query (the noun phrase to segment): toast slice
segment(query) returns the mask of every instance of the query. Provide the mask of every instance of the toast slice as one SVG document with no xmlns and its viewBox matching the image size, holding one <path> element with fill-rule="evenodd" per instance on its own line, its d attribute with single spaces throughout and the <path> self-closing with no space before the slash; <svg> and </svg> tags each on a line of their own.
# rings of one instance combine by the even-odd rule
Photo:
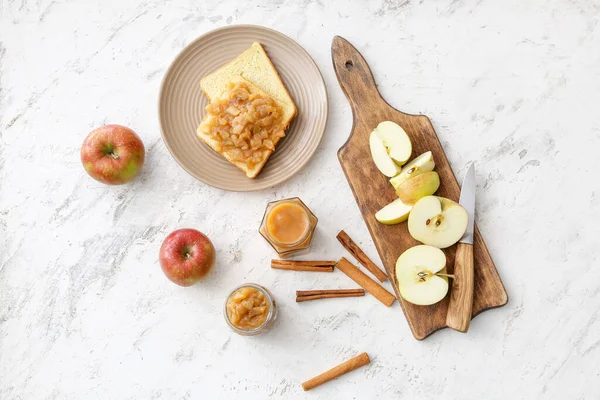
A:
<svg viewBox="0 0 600 400">
<path fill-rule="evenodd" d="M 214 150 L 240 169 L 250 178 L 255 178 L 261 171 L 270 156 L 274 151 L 277 144 L 284 135 L 285 124 L 290 122 L 283 119 L 287 117 L 283 112 L 285 104 L 273 98 L 267 93 L 241 76 L 234 76 L 226 83 L 225 90 L 220 97 L 214 99 L 213 103 L 217 101 L 225 101 L 229 102 L 231 94 L 228 89 L 237 84 L 242 84 L 249 92 L 251 96 L 266 97 L 273 101 L 281 114 L 278 119 L 282 122 L 276 125 L 280 126 L 280 135 L 275 135 L 268 138 L 271 142 L 268 148 L 260 147 L 261 160 L 257 162 L 250 162 L 240 161 L 236 158 L 240 155 L 236 153 L 239 150 L 234 150 L 223 148 L 222 142 L 214 138 L 210 133 L 211 126 L 215 124 L 216 116 L 208 112 L 201 122 L 197 130 L 197 136 L 207 144 Z M 244 106 L 238 103 L 238 107 L 243 108 Z"/>
<path fill-rule="evenodd" d="M 286 129 L 297 113 L 297 108 L 287 89 L 283 83 L 277 71 L 263 47 L 260 43 L 256 42 L 250 47 L 237 57 L 217 70 L 204 77 L 200 83 L 201 89 L 211 102 L 220 97 L 227 90 L 227 86 L 233 76 L 239 75 L 258 87 L 280 103 L 283 111 L 283 127 Z"/>
</svg>

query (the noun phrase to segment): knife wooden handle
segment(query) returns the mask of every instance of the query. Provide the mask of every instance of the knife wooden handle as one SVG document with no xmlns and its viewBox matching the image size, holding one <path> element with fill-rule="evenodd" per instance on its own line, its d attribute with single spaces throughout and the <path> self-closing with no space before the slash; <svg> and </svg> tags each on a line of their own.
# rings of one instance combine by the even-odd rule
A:
<svg viewBox="0 0 600 400">
<path fill-rule="evenodd" d="M 388 106 L 379 93 L 372 73 L 369 66 L 359 51 L 345 39 L 340 36 L 335 36 L 332 43 L 332 59 L 337 78 L 339 83 L 351 106 L 354 116 L 359 115 L 358 111 L 363 107 L 368 107 L 370 113 L 376 113 L 380 107 L 374 107 L 373 103 L 381 103 Z"/>
<path fill-rule="evenodd" d="M 470 322 L 472 314 L 474 286 L 473 244 L 458 243 L 456 252 L 454 268 L 454 278 L 452 282 L 452 286 L 449 306 L 446 321 L 447 326 L 461 332 L 467 332 Z"/>
</svg>

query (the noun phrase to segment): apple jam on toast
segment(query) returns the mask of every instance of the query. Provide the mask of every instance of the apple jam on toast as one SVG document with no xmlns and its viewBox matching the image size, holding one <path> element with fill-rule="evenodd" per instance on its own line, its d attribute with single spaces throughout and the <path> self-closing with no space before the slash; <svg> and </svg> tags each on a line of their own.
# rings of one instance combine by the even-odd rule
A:
<svg viewBox="0 0 600 400">
<path fill-rule="evenodd" d="M 285 128 L 281 104 L 265 92 L 240 76 L 234 76 L 229 82 L 226 90 L 221 96 L 210 103 L 206 108 L 207 113 L 198 128 L 197 133 L 200 138 L 229 161 L 245 172 L 249 178 L 255 178 L 260 172 L 270 156 L 273 152 L 278 141 L 285 136 Z"/>
</svg>

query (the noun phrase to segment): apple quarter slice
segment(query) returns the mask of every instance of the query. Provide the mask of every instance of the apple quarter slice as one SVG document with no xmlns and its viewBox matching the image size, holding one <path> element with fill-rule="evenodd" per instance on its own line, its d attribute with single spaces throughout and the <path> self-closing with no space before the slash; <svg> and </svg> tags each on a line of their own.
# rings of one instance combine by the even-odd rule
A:
<svg viewBox="0 0 600 400">
<path fill-rule="evenodd" d="M 412 208 L 412 205 L 404 204 L 401 199 L 397 199 L 384 207 L 375 214 L 375 218 L 381 223 L 389 225 L 397 224 L 406 220 L 407 219 Z"/>
<path fill-rule="evenodd" d="M 408 302 L 418 305 L 431 305 L 437 303 L 445 297 L 449 288 L 447 277 L 438 276 L 437 273 L 444 269 L 446 262 L 446 257 L 442 250 L 432 246 L 424 245 L 418 245 L 406 250 L 398 259 L 396 265 L 396 273 L 400 294 Z"/>
<path fill-rule="evenodd" d="M 410 178 L 413 178 L 425 172 L 433 171 L 435 164 L 431 151 L 429 151 L 420 155 L 405 165 L 403 167 L 400 173 L 394 177 L 390 178 L 390 182 L 395 190 L 404 182 Z"/>
</svg>

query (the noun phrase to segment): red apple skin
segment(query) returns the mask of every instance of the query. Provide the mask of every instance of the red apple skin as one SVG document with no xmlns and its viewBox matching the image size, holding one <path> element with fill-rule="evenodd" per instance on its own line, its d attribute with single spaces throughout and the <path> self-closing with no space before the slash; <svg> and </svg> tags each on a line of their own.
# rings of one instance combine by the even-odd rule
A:
<svg viewBox="0 0 600 400">
<path fill-rule="evenodd" d="M 110 185 L 117 185 L 127 183 L 134 179 L 142 168 L 145 157 L 145 149 L 142 140 L 132 129 L 119 125 L 106 125 L 92 131 L 85 139 L 82 145 L 80 154 L 82 163 L 87 173 L 93 178 L 100 182 Z"/>
<path fill-rule="evenodd" d="M 178 285 L 186 287 L 193 285 L 202 279 L 211 269 L 215 262 L 216 256 L 215 248 L 209 238 L 202 233 L 194 229 L 181 229 L 173 232 L 166 237 L 161 246 L 159 254 L 159 260 L 163 271 L 167 278 Z"/>
</svg>

